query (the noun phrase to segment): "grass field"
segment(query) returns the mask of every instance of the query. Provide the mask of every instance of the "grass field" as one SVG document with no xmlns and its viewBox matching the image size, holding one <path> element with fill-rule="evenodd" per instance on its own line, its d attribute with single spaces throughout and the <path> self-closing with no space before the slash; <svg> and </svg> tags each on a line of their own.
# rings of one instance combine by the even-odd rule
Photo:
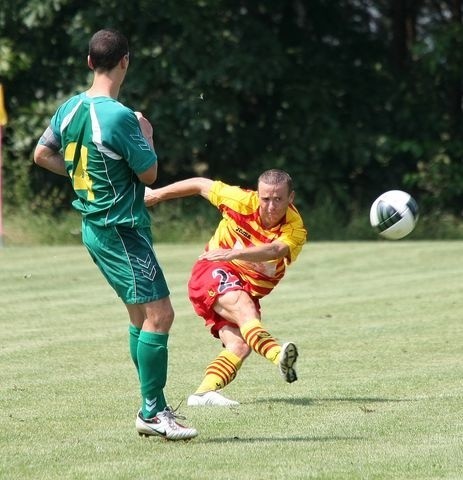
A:
<svg viewBox="0 0 463 480">
<path fill-rule="evenodd" d="M 155 479 L 216 480 L 291 479 L 463 479 L 463 242 L 403 242 L 309 243 L 278 288 L 262 302 L 264 323 L 279 340 L 295 340 L 300 348 L 299 381 L 290 385 L 283 383 L 275 367 L 256 355 L 251 356 L 227 391 L 228 396 L 241 402 L 239 409 L 194 409 L 183 404 L 180 409 L 201 434 L 190 442 L 171 442 L 137 437 L 133 424 L 139 404 L 138 386 L 127 348 L 127 321 L 124 307 L 109 288 L 82 247 L 6 247 L 0 250 L 0 479 Z M 169 344 L 170 368 L 166 394 L 174 407 L 196 388 L 206 365 L 221 348 L 208 334 L 187 301 L 186 283 L 191 263 L 201 250 L 201 245 L 161 245 L 156 249 L 169 281 L 176 317 Z"/>
</svg>

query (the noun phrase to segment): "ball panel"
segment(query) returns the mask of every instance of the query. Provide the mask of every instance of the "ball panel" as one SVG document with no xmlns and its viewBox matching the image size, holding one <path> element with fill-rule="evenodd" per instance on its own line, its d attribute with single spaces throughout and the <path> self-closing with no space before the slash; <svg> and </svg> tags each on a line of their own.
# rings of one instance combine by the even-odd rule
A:
<svg viewBox="0 0 463 480">
<path fill-rule="evenodd" d="M 418 205 L 414 199 L 410 196 L 410 197 L 407 203 L 407 207 L 411 212 L 413 216 L 415 219 L 415 224 L 418 219 L 419 215 L 419 210 Z"/>
<path fill-rule="evenodd" d="M 399 211 L 395 209 L 392 205 L 383 200 L 378 201 L 377 209 L 379 222 L 376 227 L 379 231 L 383 231 L 400 221 L 402 217 Z"/>
<path fill-rule="evenodd" d="M 387 239 L 396 240 L 400 239 L 404 237 L 410 233 L 414 229 L 415 223 L 412 216 L 406 215 L 400 219 L 400 221 L 388 228 L 380 232 L 378 234 Z"/>
</svg>

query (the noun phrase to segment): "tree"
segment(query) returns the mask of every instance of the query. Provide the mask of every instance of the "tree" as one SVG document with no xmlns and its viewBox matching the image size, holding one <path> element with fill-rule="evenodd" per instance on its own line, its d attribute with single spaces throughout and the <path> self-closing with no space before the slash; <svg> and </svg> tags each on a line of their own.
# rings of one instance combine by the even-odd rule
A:
<svg viewBox="0 0 463 480">
<path fill-rule="evenodd" d="M 452 211 L 462 197 L 461 91 L 462 51 L 461 0 L 435 2 L 431 0 L 341 0 L 333 3 L 325 0 L 239 0 L 132 0 L 14 0 L 2 0 L 8 8 L 0 9 L 0 70 L 12 116 L 7 131 L 5 174 L 13 188 L 8 189 L 8 202 L 20 202 L 29 195 L 41 204 L 62 199 L 57 208 L 68 208 L 70 190 L 61 178 L 51 178 L 33 167 L 29 159 L 36 141 L 57 104 L 76 90 L 85 89 L 89 79 L 86 67 L 87 42 L 92 33 L 103 26 L 118 28 L 126 33 L 131 43 L 131 67 L 120 100 L 147 114 L 154 121 L 157 151 L 160 159 L 160 184 L 192 175 L 203 174 L 251 186 L 262 169 L 279 166 L 293 174 L 303 209 L 328 204 L 340 212 L 345 223 L 357 212 L 365 210 L 378 193 L 391 188 L 409 188 L 424 205 L 434 205 L 443 211 Z"/>
</svg>

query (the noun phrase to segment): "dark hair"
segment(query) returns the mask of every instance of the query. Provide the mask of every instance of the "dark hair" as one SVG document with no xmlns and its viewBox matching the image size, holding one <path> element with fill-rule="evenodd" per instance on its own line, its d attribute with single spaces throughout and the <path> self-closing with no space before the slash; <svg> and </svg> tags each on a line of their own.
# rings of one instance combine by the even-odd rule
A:
<svg viewBox="0 0 463 480">
<path fill-rule="evenodd" d="M 125 36 L 116 30 L 104 29 L 95 33 L 90 40 L 89 45 L 89 55 L 94 70 L 109 71 L 115 67 L 124 55 L 128 55 L 129 51 L 128 42 Z"/>
<path fill-rule="evenodd" d="M 283 183 L 287 185 L 288 189 L 288 194 L 293 191 L 293 182 L 291 176 L 286 172 L 282 170 L 276 169 L 272 169 L 265 171 L 259 176 L 258 180 L 258 184 L 261 182 L 270 185 L 278 185 Z"/>
</svg>

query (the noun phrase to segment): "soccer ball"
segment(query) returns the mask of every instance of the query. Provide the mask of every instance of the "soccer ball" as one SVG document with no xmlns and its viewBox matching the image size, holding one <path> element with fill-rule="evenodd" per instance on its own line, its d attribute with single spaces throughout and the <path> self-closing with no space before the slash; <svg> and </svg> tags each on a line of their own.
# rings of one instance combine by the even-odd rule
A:
<svg viewBox="0 0 463 480">
<path fill-rule="evenodd" d="M 373 228 L 383 237 L 390 240 L 397 240 L 402 238 L 411 233 L 415 227 L 419 216 L 418 206 L 416 202 L 408 193 L 398 190 L 392 190 L 384 193 L 377 198 L 373 203 L 370 210 L 370 222 Z"/>
</svg>

